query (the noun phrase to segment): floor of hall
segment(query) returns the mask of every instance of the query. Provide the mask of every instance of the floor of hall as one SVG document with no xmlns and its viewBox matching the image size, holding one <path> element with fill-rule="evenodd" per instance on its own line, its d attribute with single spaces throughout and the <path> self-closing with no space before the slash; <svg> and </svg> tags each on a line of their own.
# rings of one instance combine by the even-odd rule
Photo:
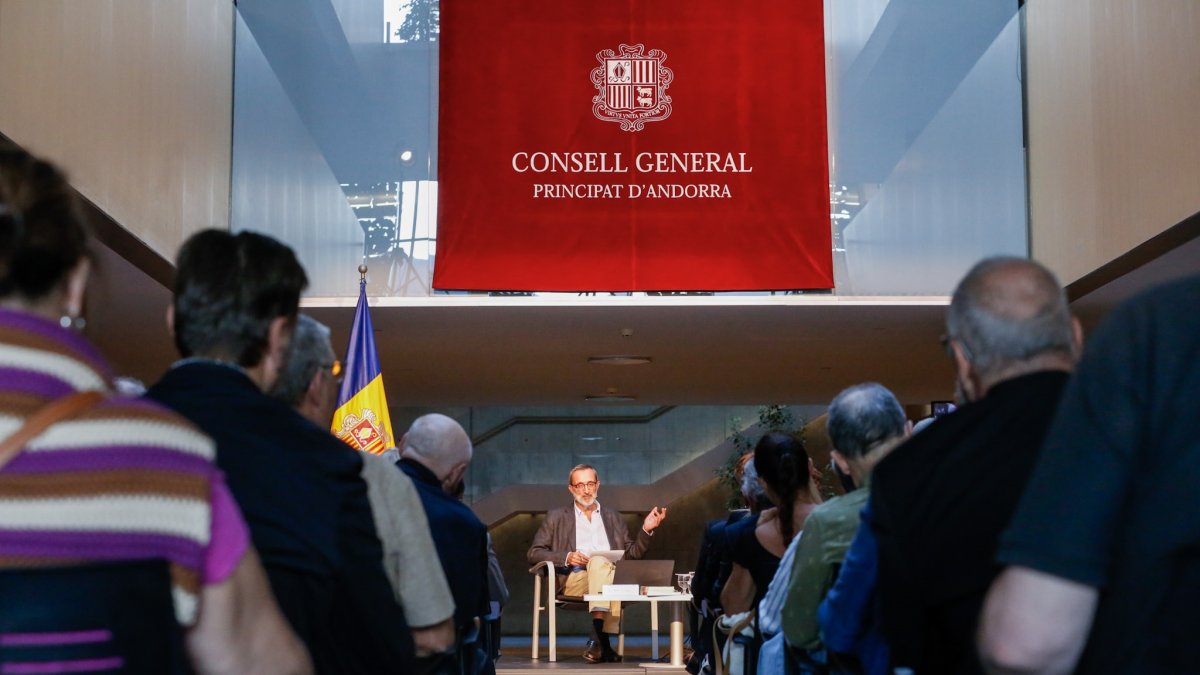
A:
<svg viewBox="0 0 1200 675">
<path fill-rule="evenodd" d="M 557 662 L 549 663 L 547 640 L 542 636 L 538 660 L 531 659 L 531 637 L 527 636 L 504 636 L 501 641 L 501 657 L 496 663 L 496 671 L 505 675 L 518 675 L 543 673 L 547 671 L 576 671 L 602 672 L 606 675 L 645 675 L 649 673 L 686 673 L 683 668 L 670 668 L 669 663 L 669 640 L 664 635 L 659 638 L 659 663 L 651 663 L 652 646 L 650 636 L 625 636 L 625 656 L 621 663 L 592 664 L 581 658 L 588 639 L 584 636 L 560 635 L 557 640 Z"/>
</svg>

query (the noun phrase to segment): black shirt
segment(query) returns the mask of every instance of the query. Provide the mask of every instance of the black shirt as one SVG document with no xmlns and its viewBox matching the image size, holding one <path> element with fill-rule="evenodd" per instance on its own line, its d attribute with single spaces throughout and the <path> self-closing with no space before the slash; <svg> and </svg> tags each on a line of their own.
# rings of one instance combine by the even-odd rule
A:
<svg viewBox="0 0 1200 675">
<path fill-rule="evenodd" d="M 760 514 L 753 514 L 730 524 L 726 528 L 726 537 L 733 562 L 745 568 L 749 573 L 755 584 L 755 592 L 751 608 L 756 609 L 767 591 L 770 583 L 778 569 L 781 558 L 769 552 L 758 540 L 755 533 L 759 520 Z"/>
<path fill-rule="evenodd" d="M 1001 544 L 1000 560 L 1100 588 L 1100 602 L 1079 670 L 1089 673 L 1183 673 L 1200 669 L 1200 413 L 1200 276 L 1148 291 L 1114 311 L 1090 340 L 1048 438 L 1028 490 Z"/>
<path fill-rule="evenodd" d="M 264 394 L 241 370 L 210 362 L 187 362 L 173 368 L 146 394 L 188 418 L 216 441 L 218 466 L 225 472 L 227 483 L 242 512 L 281 611 L 308 648 L 318 670 L 325 673 L 404 672 L 410 671 L 415 649 L 401 608 L 396 602 L 382 566 L 383 554 L 367 499 L 366 486 L 360 476 L 361 459 L 356 452 L 279 401 Z"/>
<path fill-rule="evenodd" d="M 879 542 L 879 603 L 884 634 L 892 648 L 892 665 L 912 667 L 920 674 L 980 672 L 974 641 L 978 614 L 989 586 L 1000 569 L 995 560 L 998 541 L 1022 493 L 1068 377 L 1064 371 L 1040 371 L 994 384 L 982 400 L 964 406 L 918 433 L 881 461 L 871 476 L 872 525 Z"/>
</svg>

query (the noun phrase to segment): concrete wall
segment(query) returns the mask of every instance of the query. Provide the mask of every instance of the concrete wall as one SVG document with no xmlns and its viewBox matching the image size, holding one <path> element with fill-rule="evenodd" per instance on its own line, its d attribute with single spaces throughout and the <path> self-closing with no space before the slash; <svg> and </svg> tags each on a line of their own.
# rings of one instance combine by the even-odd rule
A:
<svg viewBox="0 0 1200 675">
<path fill-rule="evenodd" d="M 1132 2 L 1125 0 L 1058 0 L 1027 3 L 1027 86 L 1032 254 L 1055 270 L 1066 284 L 1076 280 L 1200 210 L 1200 153 L 1197 149 L 1200 127 L 1200 4 L 1194 0 L 1163 0 Z"/>
<path fill-rule="evenodd" d="M 31 151 L 54 160 L 66 170 L 74 186 L 125 228 L 166 259 L 173 259 L 178 246 L 192 232 L 207 227 L 228 227 L 230 167 L 234 3 L 229 0 L 0 0 L 0 131 Z"/>
<path fill-rule="evenodd" d="M 649 422 L 612 424 L 593 423 L 518 425 L 478 446 L 469 479 L 470 497 L 481 497 L 511 484 L 545 484 L 562 485 L 564 498 L 567 472 L 576 464 L 587 463 L 596 466 L 605 484 L 651 484 L 722 442 L 729 436 L 731 418 L 741 418 L 741 427 L 756 421 L 754 406 L 679 406 Z M 559 416 L 573 414 L 569 408 L 552 413 Z M 645 408 L 634 413 L 643 415 L 654 409 Z M 593 408 L 586 412 L 593 417 L 599 412 Z M 480 431 L 486 431 L 483 425 L 476 425 Z"/>
</svg>

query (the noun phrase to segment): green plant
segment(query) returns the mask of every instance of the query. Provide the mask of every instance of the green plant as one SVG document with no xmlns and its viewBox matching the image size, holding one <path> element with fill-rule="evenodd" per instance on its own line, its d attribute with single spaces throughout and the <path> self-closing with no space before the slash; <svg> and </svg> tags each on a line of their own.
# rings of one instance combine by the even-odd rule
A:
<svg viewBox="0 0 1200 675">
<path fill-rule="evenodd" d="M 771 431 L 782 431 L 796 435 L 803 442 L 803 428 L 806 422 L 798 417 L 785 405 L 774 404 L 761 406 L 757 412 L 758 421 L 756 426 L 744 430 L 741 417 L 731 417 L 729 421 L 729 437 L 735 449 L 722 465 L 714 472 L 728 491 L 727 508 L 742 508 L 743 502 L 740 486 L 735 471 L 742 457 L 753 449 L 762 436 Z"/>
</svg>

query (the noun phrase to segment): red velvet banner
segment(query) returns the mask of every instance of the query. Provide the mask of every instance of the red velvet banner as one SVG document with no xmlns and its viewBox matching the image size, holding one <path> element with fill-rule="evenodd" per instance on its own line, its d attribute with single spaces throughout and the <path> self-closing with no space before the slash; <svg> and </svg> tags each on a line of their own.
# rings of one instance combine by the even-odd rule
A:
<svg viewBox="0 0 1200 675">
<path fill-rule="evenodd" d="M 434 282 L 435 289 L 575 291 L 754 290 L 828 288 L 833 286 L 826 131 L 822 0 L 629 0 L 621 3 L 572 0 L 442 0 L 440 17 L 439 216 Z"/>
</svg>

